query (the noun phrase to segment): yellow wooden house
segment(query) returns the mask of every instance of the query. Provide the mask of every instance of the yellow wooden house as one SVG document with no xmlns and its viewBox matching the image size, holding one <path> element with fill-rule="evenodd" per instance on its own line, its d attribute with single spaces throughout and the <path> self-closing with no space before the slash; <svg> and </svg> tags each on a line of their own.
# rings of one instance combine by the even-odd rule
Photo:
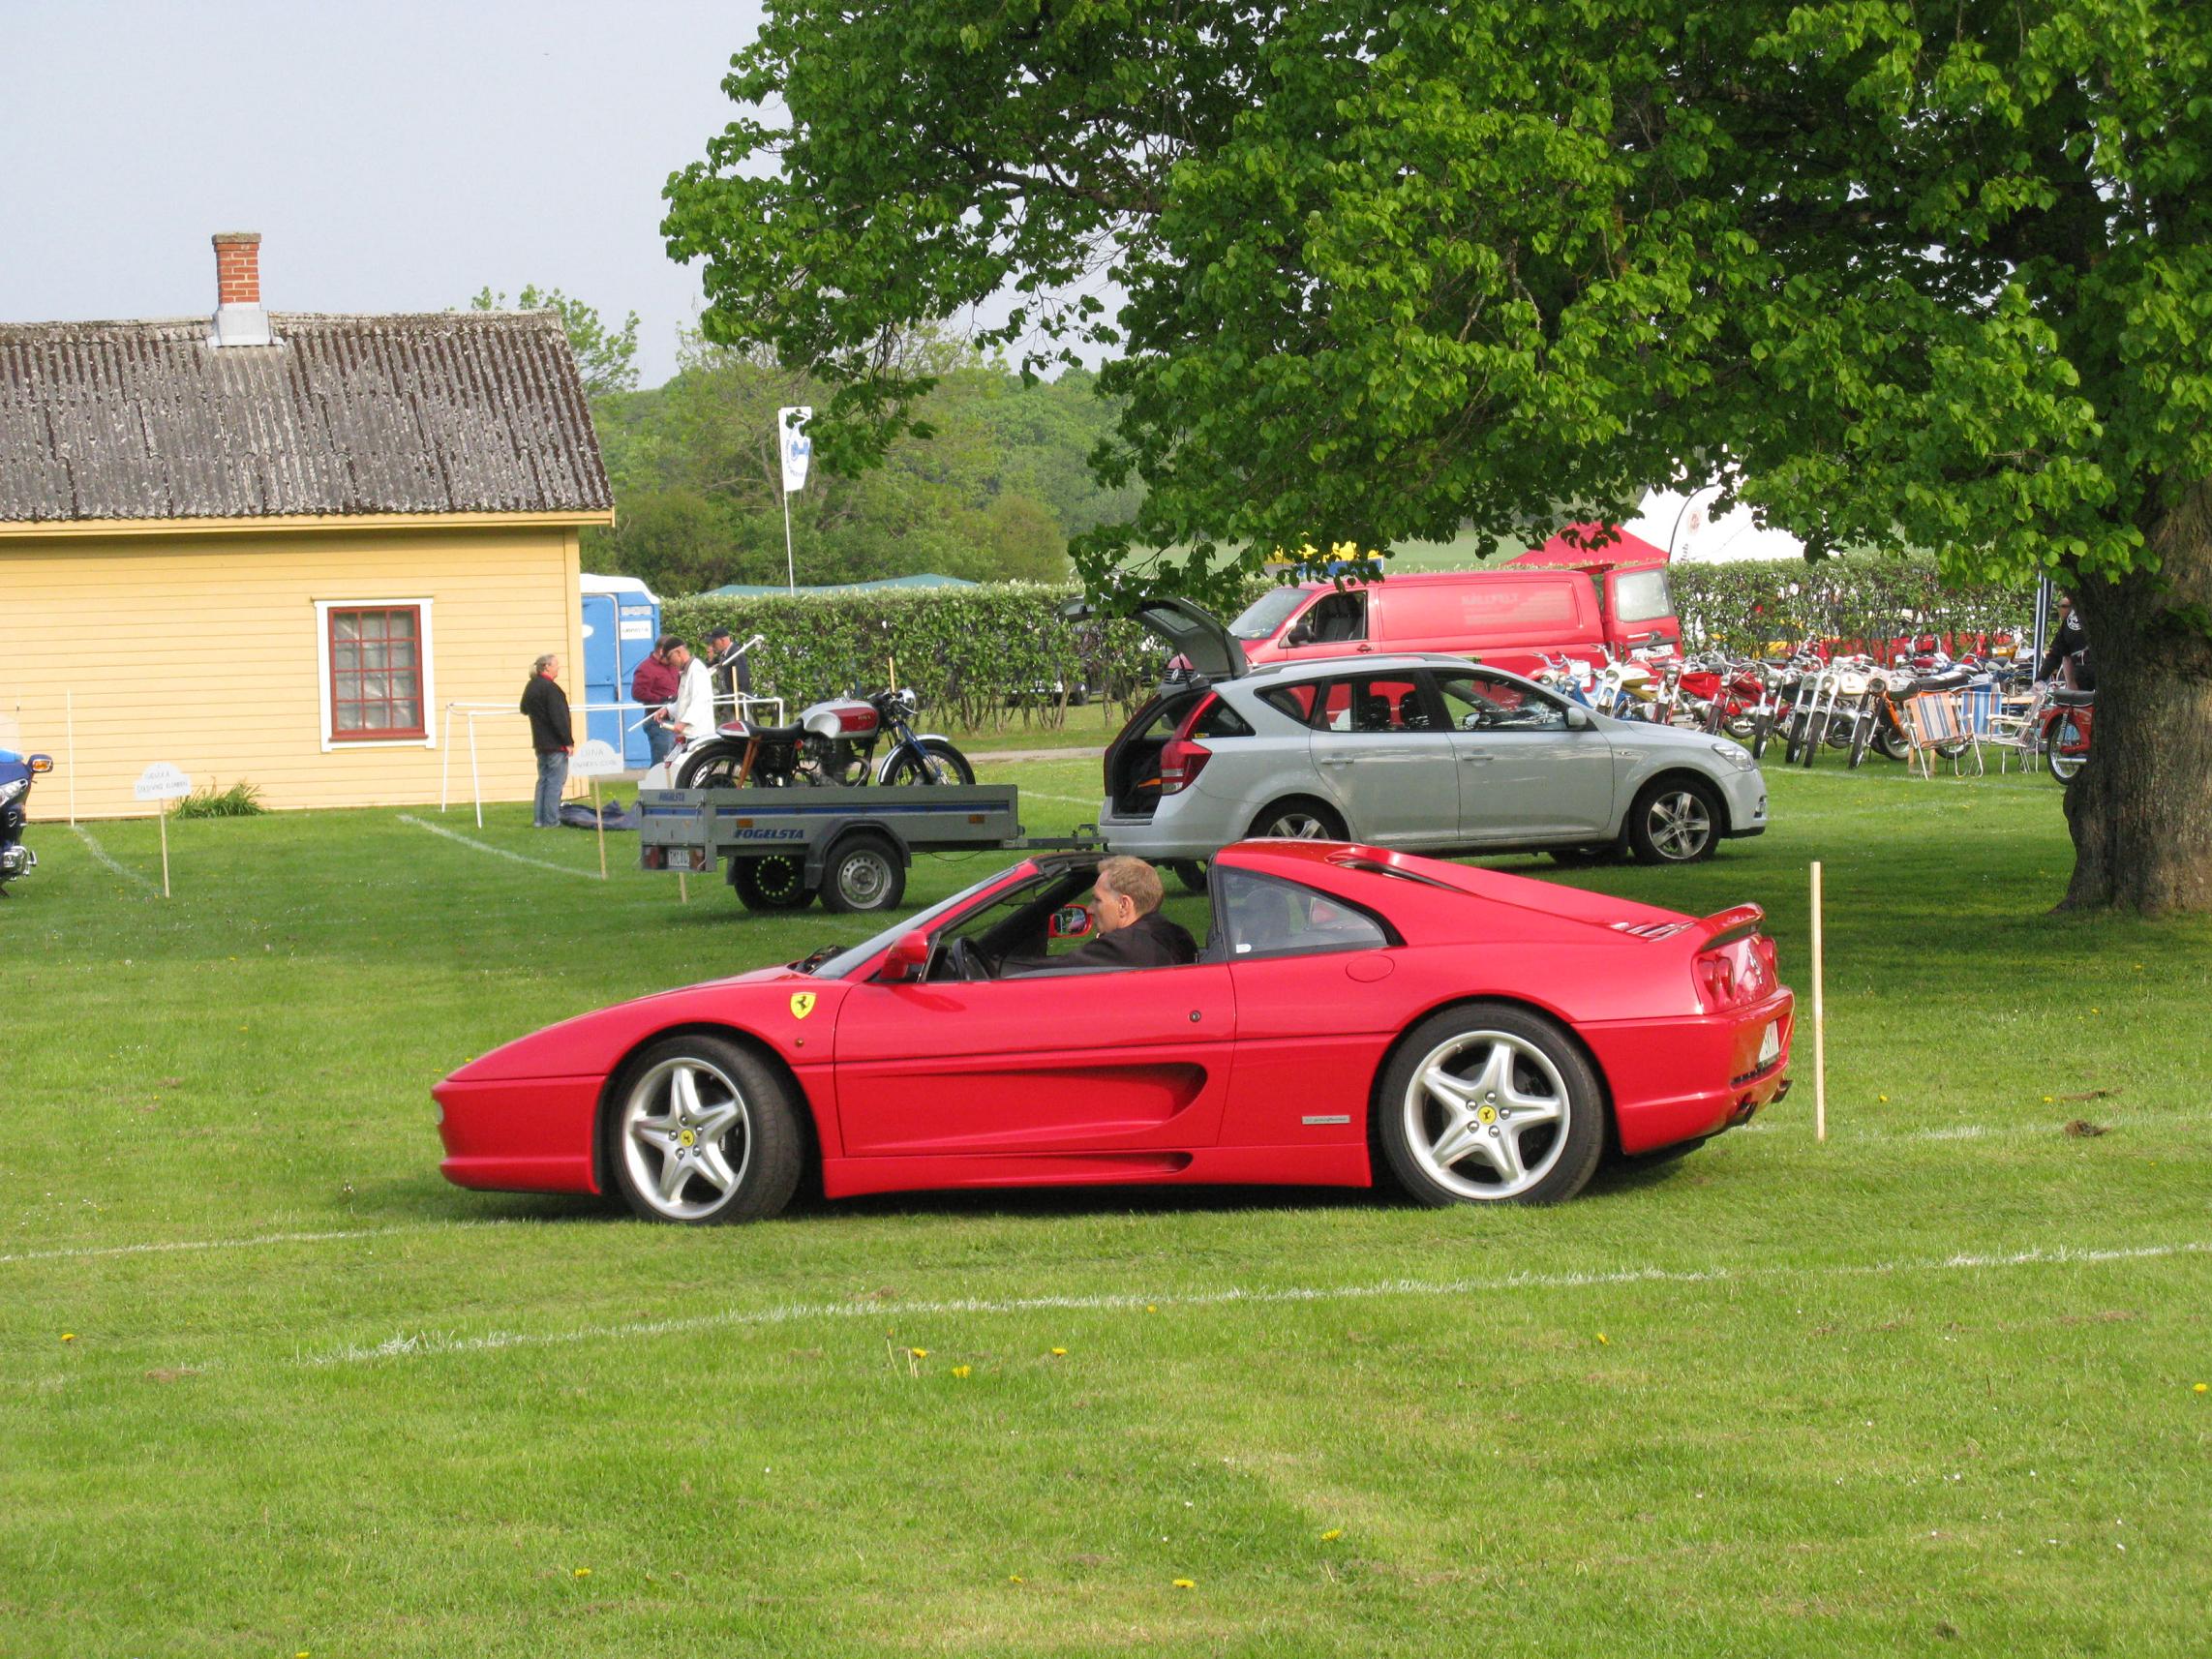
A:
<svg viewBox="0 0 2212 1659">
<path fill-rule="evenodd" d="M 485 797 L 527 800 L 535 781 L 527 725 L 512 710 L 538 654 L 559 652 L 564 688 L 580 703 L 579 533 L 613 522 L 611 497 L 570 347 L 552 313 L 348 316 L 263 312 L 259 301 L 257 236 L 217 236 L 220 303 L 213 318 L 0 325 L 0 744 L 51 752 L 58 770 L 41 790 L 43 810 L 95 817 L 145 811 L 131 789 L 149 763 L 173 762 L 200 784 L 253 783 L 267 806 L 289 808 L 437 802 L 451 769 L 468 794 L 467 709 L 478 705 L 477 759 Z"/>
</svg>

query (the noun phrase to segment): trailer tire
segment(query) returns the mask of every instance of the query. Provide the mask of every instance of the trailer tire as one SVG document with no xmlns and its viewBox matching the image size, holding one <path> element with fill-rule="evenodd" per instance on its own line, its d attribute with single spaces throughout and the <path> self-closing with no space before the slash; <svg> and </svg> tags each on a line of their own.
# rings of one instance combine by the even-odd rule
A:
<svg viewBox="0 0 2212 1659">
<path fill-rule="evenodd" d="M 819 890 L 826 909 L 836 914 L 870 914 L 894 908 L 903 896 L 906 873 L 898 849 L 885 836 L 872 830 L 856 830 L 839 838 L 825 860 Z"/>
<path fill-rule="evenodd" d="M 791 855 L 774 854 L 732 859 L 730 872 L 731 884 L 744 907 L 752 911 L 771 912 L 802 909 L 813 901 L 815 890 L 805 886 L 803 860 Z"/>
</svg>

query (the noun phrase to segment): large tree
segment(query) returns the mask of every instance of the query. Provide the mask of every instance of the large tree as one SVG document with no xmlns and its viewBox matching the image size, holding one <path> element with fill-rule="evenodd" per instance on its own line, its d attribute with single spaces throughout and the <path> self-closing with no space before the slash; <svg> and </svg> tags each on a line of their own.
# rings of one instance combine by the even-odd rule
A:
<svg viewBox="0 0 2212 1659">
<path fill-rule="evenodd" d="M 962 317 L 1010 285 L 1022 301 L 993 340 L 1042 357 L 1113 347 L 1100 382 L 1128 402 L 1106 465 L 1148 486 L 1135 522 L 1079 549 L 1088 576 L 1104 581 L 1124 541 L 1192 550 L 1172 578 L 1202 591 L 1208 569 L 1303 540 L 1374 542 L 1515 526 L 1567 504 L 1577 516 L 1618 515 L 1644 482 L 1717 483 L 1820 551 L 1842 542 L 1918 543 L 1959 578 L 2052 571 L 2076 590 L 2094 642 L 2100 700 L 2096 754 L 2066 796 L 2077 856 L 2070 905 L 2212 909 L 2212 26 L 2203 0 L 1470 0 L 1411 7 L 1354 0 L 944 0 L 924 6 L 778 0 L 725 84 L 744 112 L 668 189 L 670 252 L 704 258 L 712 337 L 770 348 L 840 388 L 819 422 L 819 449 L 833 459 L 887 442 L 922 379 L 888 347 L 915 321 Z"/>
</svg>

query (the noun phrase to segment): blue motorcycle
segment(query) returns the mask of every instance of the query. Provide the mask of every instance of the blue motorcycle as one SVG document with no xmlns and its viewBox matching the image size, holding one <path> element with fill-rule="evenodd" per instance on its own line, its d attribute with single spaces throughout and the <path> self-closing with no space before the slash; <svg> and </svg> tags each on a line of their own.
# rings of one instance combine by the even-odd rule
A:
<svg viewBox="0 0 2212 1659">
<path fill-rule="evenodd" d="M 52 770 L 52 758 L 43 754 L 23 755 L 0 748 L 0 897 L 6 896 L 6 884 L 25 874 L 37 864 L 36 853 L 23 843 L 22 836 L 27 818 L 25 804 L 34 775 Z"/>
</svg>

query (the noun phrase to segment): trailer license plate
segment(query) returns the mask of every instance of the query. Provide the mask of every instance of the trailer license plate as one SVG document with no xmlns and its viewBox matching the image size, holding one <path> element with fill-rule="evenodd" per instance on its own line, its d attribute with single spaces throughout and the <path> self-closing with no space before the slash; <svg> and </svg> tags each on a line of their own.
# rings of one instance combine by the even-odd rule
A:
<svg viewBox="0 0 2212 1659">
<path fill-rule="evenodd" d="M 1781 1045 L 1778 1021 L 1772 1021 L 1767 1026 L 1758 1053 L 1757 1068 L 1762 1071 L 1773 1064 L 1780 1055 Z"/>
<path fill-rule="evenodd" d="M 686 847 L 672 847 L 667 850 L 666 864 L 669 869 L 683 871 L 703 869 L 705 862 L 704 850 Z"/>
</svg>

